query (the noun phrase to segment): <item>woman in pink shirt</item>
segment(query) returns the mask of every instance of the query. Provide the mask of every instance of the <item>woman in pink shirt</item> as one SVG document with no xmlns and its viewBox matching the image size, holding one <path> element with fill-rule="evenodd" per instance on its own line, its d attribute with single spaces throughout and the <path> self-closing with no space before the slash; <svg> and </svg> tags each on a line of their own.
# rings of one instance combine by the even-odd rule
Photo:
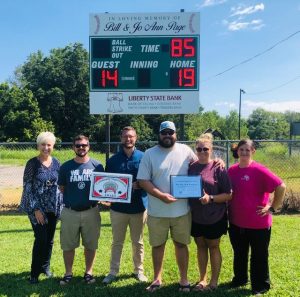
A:
<svg viewBox="0 0 300 297">
<path fill-rule="evenodd" d="M 272 215 L 281 205 L 284 197 L 286 187 L 282 180 L 264 166 L 256 162 L 252 159 L 255 149 L 253 142 L 248 139 L 240 141 L 236 147 L 232 149 L 234 158 L 238 158 L 239 162 L 231 166 L 228 171 L 233 190 L 232 199 L 229 203 L 229 218 L 230 226 L 229 231 L 230 239 L 234 253 L 234 264 L 233 262 L 234 276 L 230 286 L 237 287 L 245 285 L 248 281 L 248 258 L 249 248 L 251 248 L 250 271 L 251 286 L 253 294 L 258 294 L 266 292 L 270 289 L 270 282 L 268 260 L 268 249 L 271 235 Z M 274 192 L 274 198 L 271 202 L 268 194 Z"/>
</svg>

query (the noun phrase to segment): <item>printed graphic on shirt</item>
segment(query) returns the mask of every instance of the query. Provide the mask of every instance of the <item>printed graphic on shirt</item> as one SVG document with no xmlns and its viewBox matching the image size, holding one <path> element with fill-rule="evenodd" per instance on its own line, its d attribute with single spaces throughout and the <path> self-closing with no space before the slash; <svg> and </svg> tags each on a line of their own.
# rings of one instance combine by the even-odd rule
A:
<svg viewBox="0 0 300 297">
<path fill-rule="evenodd" d="M 250 179 L 249 175 L 245 175 L 240 179 L 242 180 L 247 181 L 251 180 Z"/>
<path fill-rule="evenodd" d="M 82 171 L 78 169 L 74 170 L 71 170 L 70 181 L 70 183 L 78 183 L 78 189 L 82 190 L 84 189 L 86 185 L 85 182 L 88 181 L 89 183 L 91 176 L 92 171 L 93 173 L 93 169 L 83 169 Z"/>
<path fill-rule="evenodd" d="M 76 169 L 77 170 L 71 170 L 70 181 L 71 182 L 86 181 L 90 181 L 90 177 L 92 172 L 93 172 L 93 169 L 83 169 L 81 173 L 80 170 Z"/>
<path fill-rule="evenodd" d="M 78 185 L 78 189 L 82 190 L 83 189 L 85 188 L 85 183 L 83 182 L 79 182 Z"/>
</svg>

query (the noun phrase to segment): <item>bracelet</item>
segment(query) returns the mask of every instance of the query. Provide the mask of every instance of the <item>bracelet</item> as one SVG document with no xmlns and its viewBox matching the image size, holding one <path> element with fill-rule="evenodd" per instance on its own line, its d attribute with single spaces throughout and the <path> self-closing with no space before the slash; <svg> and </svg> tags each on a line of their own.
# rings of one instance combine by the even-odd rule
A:
<svg viewBox="0 0 300 297">
<path fill-rule="evenodd" d="M 214 201 L 214 196 L 213 195 L 209 195 L 210 202 L 213 203 Z"/>
<path fill-rule="evenodd" d="M 274 208 L 274 207 L 271 206 L 268 211 L 273 214 L 276 212 Z"/>
</svg>

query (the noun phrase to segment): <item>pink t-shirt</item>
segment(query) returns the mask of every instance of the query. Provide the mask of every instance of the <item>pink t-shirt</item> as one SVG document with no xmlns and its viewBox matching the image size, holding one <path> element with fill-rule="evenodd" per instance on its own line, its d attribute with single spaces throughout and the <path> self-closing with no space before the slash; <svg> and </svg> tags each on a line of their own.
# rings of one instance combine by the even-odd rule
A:
<svg viewBox="0 0 300 297">
<path fill-rule="evenodd" d="M 243 228 L 260 229 L 269 228 L 272 224 L 272 215 L 267 215 L 262 217 L 257 214 L 258 206 L 265 206 L 269 201 L 269 193 L 273 193 L 274 189 L 282 183 L 282 180 L 265 167 L 257 162 L 253 161 L 247 168 L 240 168 L 238 163 L 231 166 L 228 170 L 228 174 L 232 184 L 233 194 L 232 199 L 229 203 L 229 219 L 230 223 Z"/>
</svg>

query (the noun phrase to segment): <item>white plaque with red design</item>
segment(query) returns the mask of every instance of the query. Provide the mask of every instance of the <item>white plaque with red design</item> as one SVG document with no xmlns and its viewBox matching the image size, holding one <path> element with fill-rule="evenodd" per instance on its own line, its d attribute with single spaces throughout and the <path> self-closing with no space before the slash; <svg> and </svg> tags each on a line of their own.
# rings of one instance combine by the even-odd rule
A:
<svg viewBox="0 0 300 297">
<path fill-rule="evenodd" d="M 131 202 L 132 180 L 132 175 L 128 174 L 111 173 L 101 172 L 93 172 L 91 176 L 91 183 L 89 199 L 90 200 L 113 202 L 129 203 Z"/>
</svg>

